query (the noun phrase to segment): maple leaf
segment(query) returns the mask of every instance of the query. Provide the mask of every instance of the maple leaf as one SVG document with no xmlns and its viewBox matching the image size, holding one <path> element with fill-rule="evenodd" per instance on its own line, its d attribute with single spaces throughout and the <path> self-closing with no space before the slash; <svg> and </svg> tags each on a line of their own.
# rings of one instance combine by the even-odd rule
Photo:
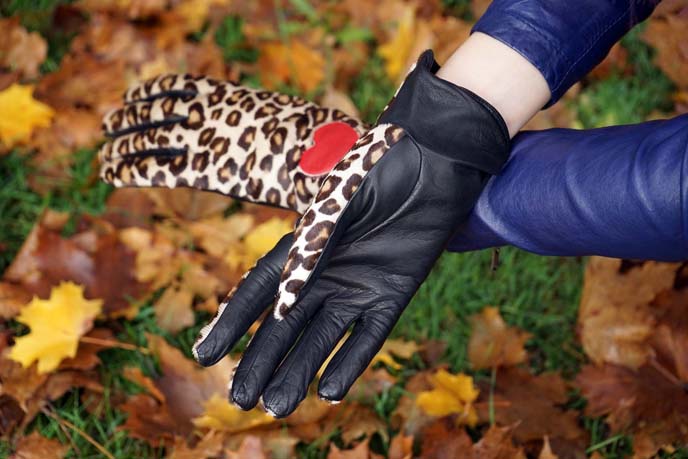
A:
<svg viewBox="0 0 688 459">
<path fill-rule="evenodd" d="M 573 410 L 567 410 L 563 407 L 568 400 L 568 388 L 566 383 L 558 373 L 549 373 L 533 375 L 527 370 L 516 366 L 498 369 L 491 399 L 489 394 L 491 390 L 489 381 L 479 383 L 480 395 L 476 405 L 480 422 L 489 422 L 493 419 L 499 426 L 514 426 L 512 436 L 521 444 L 541 444 L 542 437 L 549 436 L 554 452 L 572 451 L 574 456 L 581 457 L 584 453 L 587 437 L 578 422 L 579 413 Z"/>
<path fill-rule="evenodd" d="M 15 339 L 15 343 L 9 357 L 26 367 L 30 366 L 34 361 L 38 361 L 38 373 L 45 373 L 55 370 L 62 360 L 67 357 L 74 357 L 77 351 L 79 338 L 91 328 L 96 315 L 100 313 L 102 306 L 102 300 L 86 300 L 83 295 L 83 287 L 70 282 L 65 282 L 52 289 L 49 299 L 45 300 L 36 297 L 26 306 L 22 310 L 17 319 L 31 328 L 30 334 Z"/>
<path fill-rule="evenodd" d="M 653 352 L 649 342 L 654 330 L 656 321 L 651 302 L 659 293 L 672 287 L 679 264 L 671 263 L 646 262 L 640 265 L 628 267 L 622 260 L 600 257 L 590 257 L 586 268 L 578 318 L 581 340 L 584 350 L 591 360 L 596 363 L 606 362 L 636 368 L 644 364 Z"/>
<path fill-rule="evenodd" d="M 644 449 L 652 455 L 662 446 L 674 443 L 685 444 L 688 440 L 688 432 L 685 428 L 688 423 L 688 395 L 680 382 L 671 377 L 659 367 L 645 365 L 634 371 L 620 366 L 606 364 L 602 366 L 586 365 L 576 377 L 576 383 L 580 387 L 582 394 L 588 401 L 585 411 L 589 416 L 598 416 L 607 415 L 607 421 L 614 432 L 628 432 L 643 437 Z"/>
<path fill-rule="evenodd" d="M 469 319 L 471 326 L 471 334 L 468 346 L 468 358 L 473 368 L 478 369 L 491 368 L 501 366 L 513 366 L 526 361 L 527 355 L 524 345 L 531 335 L 514 327 L 508 327 L 502 318 L 497 307 L 486 307 L 478 314 L 472 315 Z"/>
<path fill-rule="evenodd" d="M 258 426 L 273 424 L 277 421 L 262 410 L 255 408 L 247 412 L 240 409 L 229 402 L 226 397 L 214 393 L 204 404 L 204 413 L 200 416 L 193 419 L 192 421 L 195 426 L 201 428 L 207 428 L 234 433 L 254 428 Z"/>
<path fill-rule="evenodd" d="M 49 126 L 54 115 L 54 110 L 49 106 L 33 98 L 33 86 L 26 86 L 14 84 L 0 92 L 0 105 L 3 109 L 3 115 L 0 119 L 0 142 L 8 148 L 21 143 L 27 142 L 36 128 Z"/>
<path fill-rule="evenodd" d="M 463 458 L 470 459 L 525 459 L 526 457 L 522 448 L 515 446 L 512 437 L 513 428 L 492 426 L 488 429 L 480 440 L 474 444 L 463 428 L 458 427 L 446 419 L 439 419 L 424 428 L 421 438 L 421 458 L 427 459 Z"/>
<path fill-rule="evenodd" d="M 462 374 L 452 374 L 441 368 L 437 373 L 429 377 L 434 390 L 419 392 L 415 403 L 422 408 L 428 415 L 440 417 L 452 414 L 458 414 L 457 422 L 474 426 L 477 422 L 477 414 L 472 404 L 477 398 L 480 392 L 473 386 L 473 379 L 469 376 Z"/>
</svg>

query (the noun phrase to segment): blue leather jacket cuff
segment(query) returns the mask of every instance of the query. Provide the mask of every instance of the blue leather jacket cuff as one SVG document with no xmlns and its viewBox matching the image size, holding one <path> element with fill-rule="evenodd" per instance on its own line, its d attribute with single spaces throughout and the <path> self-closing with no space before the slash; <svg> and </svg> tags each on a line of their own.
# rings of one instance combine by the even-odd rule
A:
<svg viewBox="0 0 688 459">
<path fill-rule="evenodd" d="M 521 54 L 541 72 L 550 87 L 551 98 L 546 107 L 553 104 L 575 83 L 602 61 L 614 44 L 631 28 L 648 17 L 660 0 L 494 0 L 485 13 L 474 26 L 472 31 L 484 33 L 506 44 Z"/>
</svg>

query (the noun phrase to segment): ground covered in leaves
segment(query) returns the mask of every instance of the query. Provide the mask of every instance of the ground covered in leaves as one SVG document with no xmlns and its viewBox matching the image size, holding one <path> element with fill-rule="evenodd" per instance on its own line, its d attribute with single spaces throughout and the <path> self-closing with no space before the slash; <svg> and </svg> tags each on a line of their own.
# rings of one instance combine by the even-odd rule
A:
<svg viewBox="0 0 688 459">
<path fill-rule="evenodd" d="M 44 459 L 61 458 L 279 459 L 284 458 L 555 458 L 688 457 L 688 270 L 685 264 L 645 263 L 598 258 L 586 260 L 539 257 L 511 249 L 502 250 L 500 268 L 492 273 L 489 252 L 444 255 L 402 318 L 393 335 L 343 403 L 332 407 L 311 395 L 293 415 L 277 421 L 258 410 L 244 413 L 227 402 L 225 392 L 231 369 L 248 337 L 231 356 L 210 369 L 200 369 L 191 358 L 190 347 L 201 326 L 215 313 L 219 301 L 250 265 L 293 225 L 294 214 L 235 202 L 221 196 L 183 190 L 114 190 L 98 181 L 94 152 L 101 140 L 100 117 L 116 105 L 128 84 L 165 72 L 189 72 L 302 95 L 372 121 L 385 104 L 404 70 L 421 50 L 433 47 L 441 63 L 467 35 L 489 0 L 347 0 L 339 2 L 307 0 L 240 2 L 224 0 L 9 0 L 0 2 L 0 346 L 0 458 Z M 594 127 L 670 116 L 688 111 L 688 2 L 667 0 L 647 24 L 633 31 L 585 81 L 571 89 L 562 102 L 535 117 L 528 128 Z"/>
</svg>

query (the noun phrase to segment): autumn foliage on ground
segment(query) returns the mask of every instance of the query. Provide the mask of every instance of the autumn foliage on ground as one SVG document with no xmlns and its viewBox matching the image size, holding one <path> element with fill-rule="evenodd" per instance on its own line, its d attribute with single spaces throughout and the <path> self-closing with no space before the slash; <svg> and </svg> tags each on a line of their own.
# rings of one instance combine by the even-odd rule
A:
<svg viewBox="0 0 688 459">
<path fill-rule="evenodd" d="M 557 325 L 576 332 L 574 371 L 545 370 L 531 332 L 506 323 L 500 310 L 509 304 L 485 305 L 481 312 L 460 317 L 471 327 L 464 348 L 469 368 L 457 372 L 441 340 L 390 339 L 341 405 L 327 405 L 312 393 L 290 417 L 277 421 L 258 409 L 245 413 L 226 401 L 228 378 L 246 340 L 231 355 L 211 368 L 202 369 L 191 358 L 190 348 L 201 326 L 217 311 L 218 303 L 250 266 L 293 226 L 295 214 L 236 202 L 223 196 L 187 190 L 112 189 L 98 181 L 94 150 L 103 141 L 99 119 L 117 104 L 128 85 L 164 72 L 199 74 L 301 95 L 372 121 L 418 53 L 432 47 L 440 63 L 469 35 L 471 24 L 490 1 L 310 0 L 240 2 L 225 0 L 95 0 L 23 2 L 0 2 L 0 186 L 0 318 L 0 457 L 43 459 L 70 457 L 203 459 L 316 458 L 341 459 L 474 458 L 478 459 L 688 456 L 688 264 L 587 259 L 577 322 Z M 582 85 L 576 85 L 558 105 L 536 116 L 529 128 L 592 127 L 688 112 L 688 3 L 669 0 L 631 41 L 618 45 Z"/>
</svg>

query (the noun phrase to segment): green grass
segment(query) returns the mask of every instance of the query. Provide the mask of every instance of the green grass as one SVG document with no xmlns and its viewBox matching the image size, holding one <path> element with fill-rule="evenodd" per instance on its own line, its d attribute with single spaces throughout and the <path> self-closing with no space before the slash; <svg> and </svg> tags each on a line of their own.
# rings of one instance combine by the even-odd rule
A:
<svg viewBox="0 0 688 459">
<path fill-rule="evenodd" d="M 640 39 L 644 27 L 642 25 L 635 28 L 622 39 L 622 46 L 627 50 L 631 71 L 630 75 L 612 75 L 608 78 L 592 82 L 586 86 L 575 103 L 579 118 L 584 128 L 590 128 L 621 124 L 626 124 L 642 122 L 655 112 L 670 112 L 673 106 L 671 96 L 675 89 L 673 84 L 652 62 L 654 51 Z"/>
<path fill-rule="evenodd" d="M 447 343 L 446 360 L 456 372 L 470 369 L 465 350 L 471 329 L 466 317 L 478 312 L 488 305 L 498 306 L 506 322 L 527 331 L 533 335 L 528 344 L 532 365 L 537 371 L 560 370 L 569 375 L 575 372 L 582 361 L 582 355 L 576 342 L 574 333 L 582 276 L 582 260 L 572 258 L 542 257 L 508 247 L 501 250 L 499 268 L 493 273 L 490 268 L 491 250 L 461 254 L 444 254 L 428 279 L 421 287 L 394 330 L 394 335 L 416 340 L 439 339 Z"/>
</svg>

